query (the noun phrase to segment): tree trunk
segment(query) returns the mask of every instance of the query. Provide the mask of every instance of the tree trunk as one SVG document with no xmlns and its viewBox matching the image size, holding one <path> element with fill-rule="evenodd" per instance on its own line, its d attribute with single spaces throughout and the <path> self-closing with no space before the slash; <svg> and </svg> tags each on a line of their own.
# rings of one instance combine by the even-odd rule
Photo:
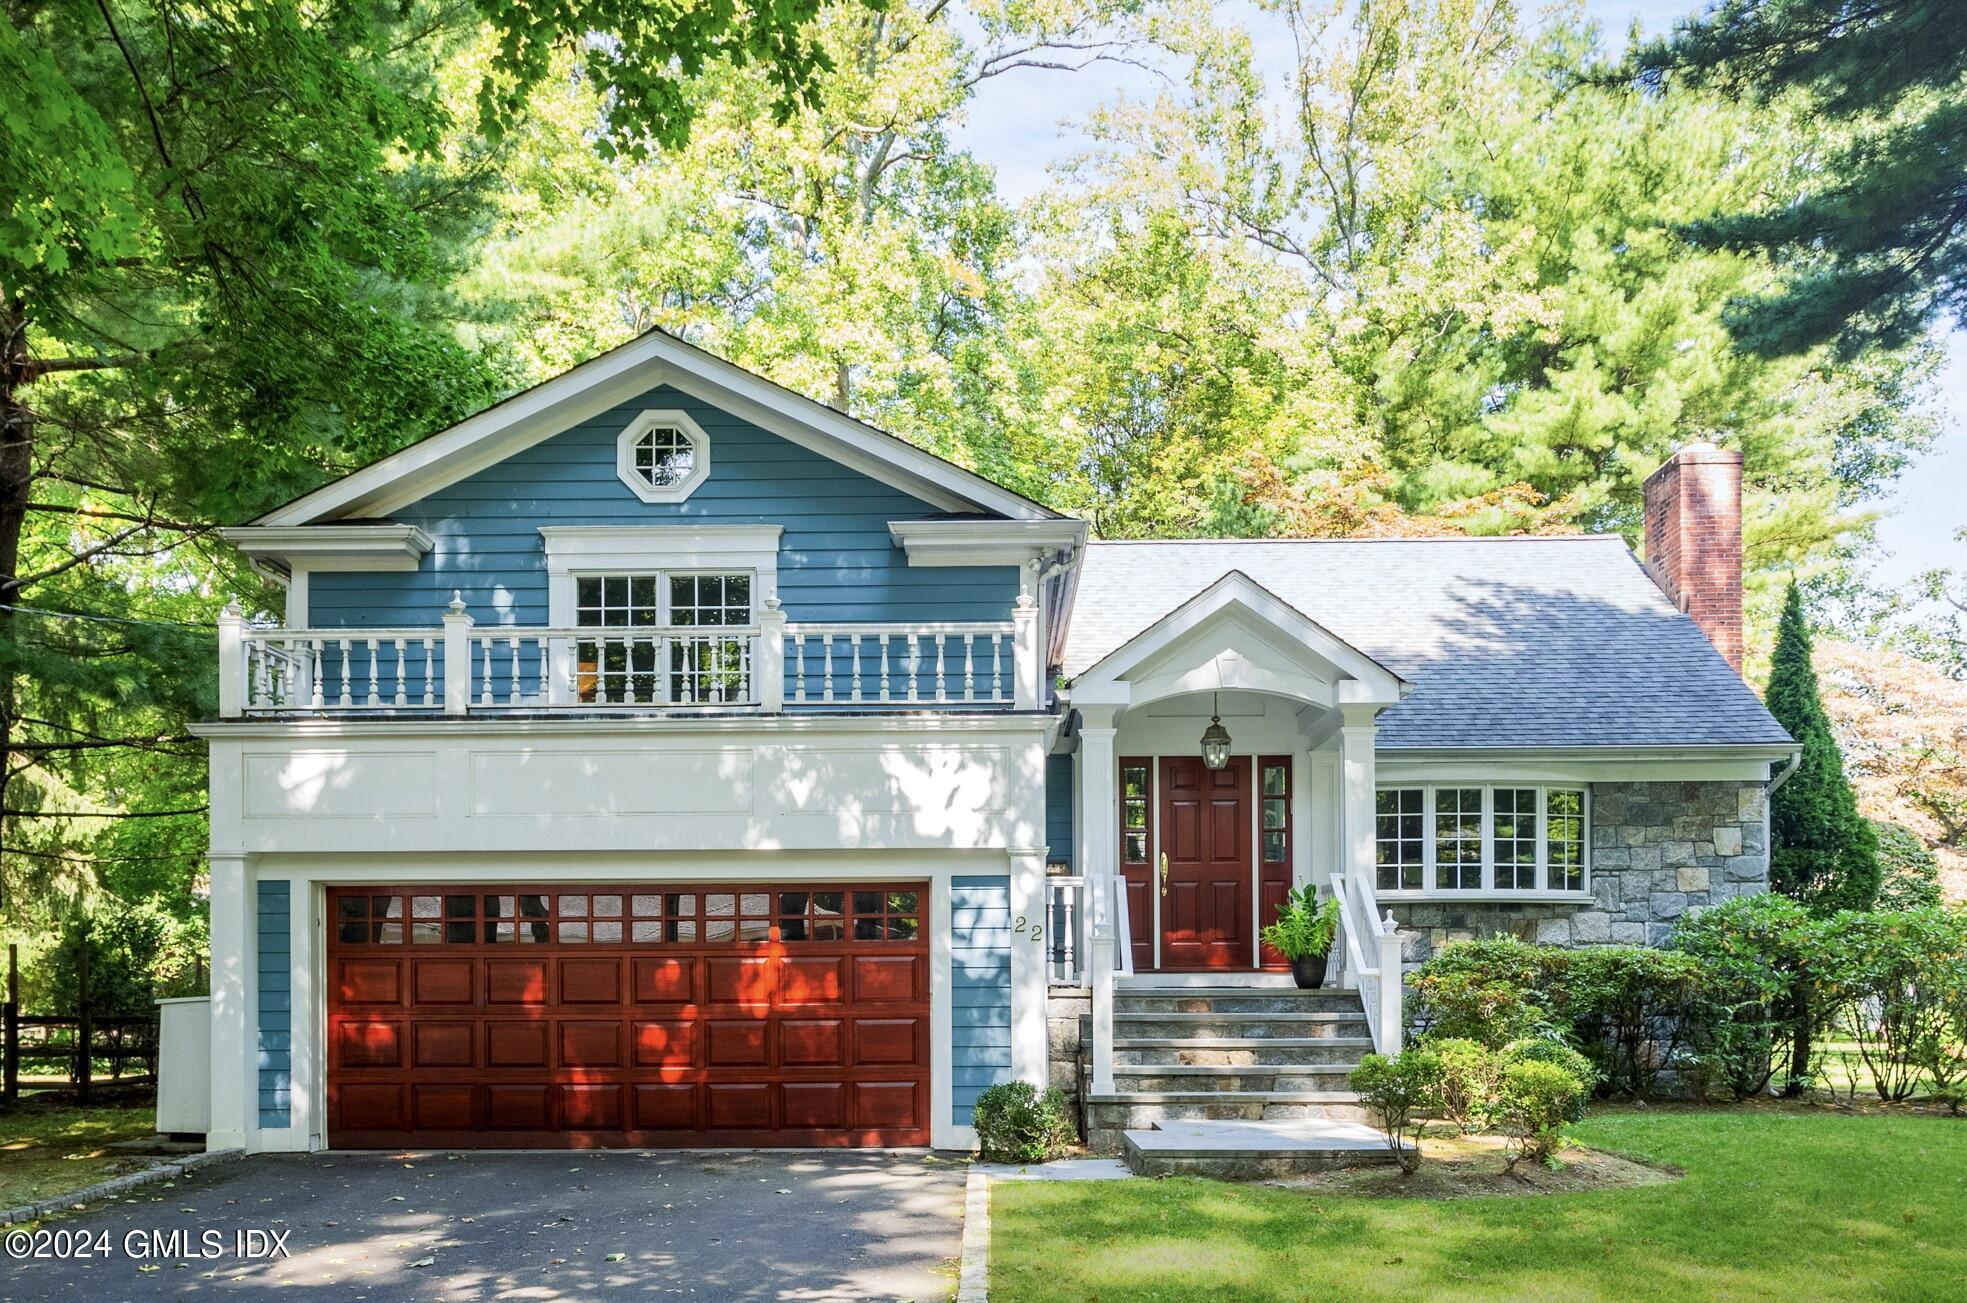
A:
<svg viewBox="0 0 1967 1303">
<path fill-rule="evenodd" d="M 12 729 L 17 715 L 17 686 L 13 669 L 14 605 L 19 599 L 14 585 L 19 573 L 21 544 L 33 478 L 33 420 L 22 393 L 31 379 L 25 311 L 17 295 L 0 292 L 0 368 L 0 646 L 8 664 L 0 669 L 0 812 L 13 807 L 10 790 Z M 0 845 L 6 844 L 8 827 L 4 814 L 0 814 Z"/>
<path fill-rule="evenodd" d="M 1813 1023 L 1807 997 L 1799 991 L 1792 1003 L 1793 1022 L 1790 1066 L 1783 1093 L 1785 1097 L 1795 1098 L 1803 1096 L 1809 1075 L 1813 1046 Z"/>
</svg>

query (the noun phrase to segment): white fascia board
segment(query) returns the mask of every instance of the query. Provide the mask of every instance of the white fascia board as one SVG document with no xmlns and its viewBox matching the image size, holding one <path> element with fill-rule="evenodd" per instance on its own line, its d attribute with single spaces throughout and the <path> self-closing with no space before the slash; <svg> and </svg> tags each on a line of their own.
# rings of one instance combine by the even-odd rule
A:
<svg viewBox="0 0 1967 1303">
<path fill-rule="evenodd" d="M 301 525 L 332 518 L 385 515 L 662 384 L 671 385 L 793 442 L 884 481 L 943 510 L 994 512 L 1017 519 L 1057 519 L 1056 513 L 975 474 L 660 332 L 651 331 L 261 517 L 255 525 Z"/>
<path fill-rule="evenodd" d="M 1376 757 L 1378 783 L 1468 782 L 1767 781 L 1774 765 L 1787 760 L 1794 751 L 1780 747 L 1605 747 L 1585 748 L 1528 748 L 1382 749 Z"/>
<path fill-rule="evenodd" d="M 1128 673 L 1181 638 L 1232 609 L 1242 608 L 1275 629 L 1288 645 L 1303 648 L 1336 667 L 1355 684 L 1342 699 L 1351 704 L 1395 704 L 1412 686 L 1368 655 L 1339 638 L 1238 570 L 1230 572 L 1111 652 L 1074 679 L 1071 694 L 1075 704 L 1094 702 L 1125 704 L 1109 690 L 1123 684 Z"/>
<path fill-rule="evenodd" d="M 986 566 L 1018 566 L 1084 545 L 1089 528 L 1085 521 L 1067 519 L 1041 520 L 983 520 L 893 521 L 888 525 L 894 542 L 905 550 L 910 565 L 928 567 Z"/>
<path fill-rule="evenodd" d="M 221 529 L 218 533 L 252 561 L 256 569 L 268 560 L 285 566 L 290 573 L 296 569 L 323 569 L 339 571 L 414 571 L 434 545 L 429 535 L 416 525 L 390 524 L 317 525 L 296 527 L 248 526 Z"/>
<path fill-rule="evenodd" d="M 898 473 L 917 482 L 918 490 L 895 484 L 926 499 L 931 492 L 941 495 L 948 510 L 989 510 L 1014 519 L 1060 519 L 1050 509 L 887 433 L 674 338 L 651 333 L 657 353 L 674 369 L 672 384 L 753 421 L 773 433 L 893 484 Z M 712 392 L 698 392 L 694 383 L 712 387 Z"/>
<path fill-rule="evenodd" d="M 253 523 L 261 525 L 301 525 L 335 517 L 385 515 L 603 412 L 664 380 L 645 335 L 599 356 L 279 508 Z"/>
</svg>

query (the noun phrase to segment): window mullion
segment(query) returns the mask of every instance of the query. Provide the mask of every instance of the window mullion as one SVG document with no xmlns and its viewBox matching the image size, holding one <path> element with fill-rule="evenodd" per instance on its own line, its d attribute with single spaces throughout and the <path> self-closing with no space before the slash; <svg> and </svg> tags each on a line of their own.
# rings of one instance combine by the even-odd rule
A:
<svg viewBox="0 0 1967 1303">
<path fill-rule="evenodd" d="M 1438 877 L 1436 847 L 1436 787 L 1426 785 L 1422 790 L 1423 798 L 1422 821 L 1422 865 L 1423 869 L 1422 890 L 1430 893 L 1438 890 Z"/>
<path fill-rule="evenodd" d="M 1485 785 L 1481 789 L 1481 811 L 1479 823 L 1481 840 L 1480 848 L 1481 866 L 1481 890 L 1493 892 L 1496 888 L 1494 856 L 1493 812 L 1494 808 L 1493 787 Z"/>
<path fill-rule="evenodd" d="M 1547 788 L 1539 785 L 1536 789 L 1537 830 L 1536 849 L 1537 864 L 1536 885 L 1539 890 L 1548 890 L 1550 883 L 1548 863 L 1548 850 L 1551 838 L 1551 829 L 1548 821 Z"/>
</svg>

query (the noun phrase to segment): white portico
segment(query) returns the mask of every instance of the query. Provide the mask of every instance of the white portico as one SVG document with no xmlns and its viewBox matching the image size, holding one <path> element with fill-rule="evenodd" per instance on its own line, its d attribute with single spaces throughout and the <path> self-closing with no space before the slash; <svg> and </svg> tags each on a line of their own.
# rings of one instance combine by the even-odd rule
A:
<svg viewBox="0 0 1967 1303">
<path fill-rule="evenodd" d="M 1312 882 L 1342 899 L 1349 938 L 1346 981 L 1355 986 L 1377 970 L 1381 923 L 1373 895 L 1376 715 L 1402 698 L 1405 681 L 1242 573 L 1232 571 L 1079 673 L 1063 691 L 1075 714 L 1076 857 L 1088 886 L 1088 979 L 1095 992 L 1095 1041 L 1099 1042 L 1113 976 L 1159 972 L 1253 972 L 1265 965 L 1256 933 L 1285 888 Z M 1226 755 L 1203 758 L 1201 736 L 1213 717 L 1230 733 Z M 1397 995 L 1387 997 L 1388 1035 L 1398 1035 Z M 1095 1044 L 1095 1074 L 1106 1057 Z"/>
</svg>

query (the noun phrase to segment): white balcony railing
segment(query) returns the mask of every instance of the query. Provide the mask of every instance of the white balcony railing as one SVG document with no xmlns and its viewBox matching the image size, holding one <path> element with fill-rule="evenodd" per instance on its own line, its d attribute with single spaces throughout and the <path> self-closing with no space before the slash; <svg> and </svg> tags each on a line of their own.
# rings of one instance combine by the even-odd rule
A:
<svg viewBox="0 0 1967 1303">
<path fill-rule="evenodd" d="M 253 627 L 232 607 L 220 617 L 220 715 L 227 718 L 327 711 L 466 714 L 493 710 L 652 708 L 682 710 L 1037 708 L 1040 704 L 1035 607 L 1021 603 L 1010 622 L 792 625 L 771 601 L 758 625 L 743 626 L 476 627 L 462 601 L 455 598 L 437 627 L 376 629 L 290 629 Z"/>
<path fill-rule="evenodd" d="M 789 697 L 794 703 L 869 704 L 1011 704 L 1015 694 L 1014 653 L 1015 623 L 947 623 L 904 626 L 859 624 L 787 624 L 785 638 Z"/>
</svg>

